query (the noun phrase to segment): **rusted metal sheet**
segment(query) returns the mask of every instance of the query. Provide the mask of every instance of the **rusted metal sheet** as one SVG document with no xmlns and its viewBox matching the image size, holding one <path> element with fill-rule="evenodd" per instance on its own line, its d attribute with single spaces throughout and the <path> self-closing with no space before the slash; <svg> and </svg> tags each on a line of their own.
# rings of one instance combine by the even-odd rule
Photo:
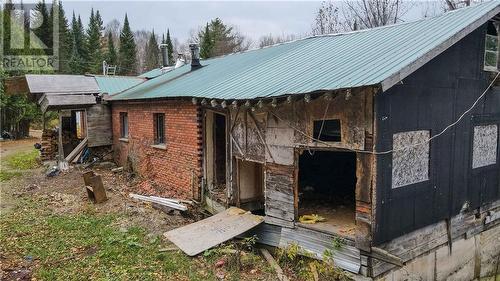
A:
<svg viewBox="0 0 500 281">
<path fill-rule="evenodd" d="M 202 252 L 241 234 L 255 227 L 263 222 L 263 217 L 255 215 L 235 207 L 232 207 L 224 211 L 208 218 L 194 223 L 165 233 L 164 236 L 172 242 L 189 256 L 194 256 Z"/>
<path fill-rule="evenodd" d="M 361 266 L 361 255 L 359 250 L 350 241 L 344 240 L 345 243 L 338 248 L 334 248 L 333 245 L 334 236 L 328 234 L 302 228 L 298 228 L 292 229 L 282 228 L 281 233 L 281 237 L 279 247 L 284 248 L 288 247 L 289 245 L 296 244 L 303 250 L 311 254 L 318 259 L 323 259 L 324 257 L 325 250 L 329 250 L 332 251 L 333 255 L 334 264 L 339 267 L 350 272 L 359 273 Z"/>
</svg>

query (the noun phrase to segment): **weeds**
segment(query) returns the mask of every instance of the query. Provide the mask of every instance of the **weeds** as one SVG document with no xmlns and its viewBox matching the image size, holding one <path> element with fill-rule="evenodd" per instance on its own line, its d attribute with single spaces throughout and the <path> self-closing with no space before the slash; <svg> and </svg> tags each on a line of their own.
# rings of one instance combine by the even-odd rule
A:
<svg viewBox="0 0 500 281">
<path fill-rule="evenodd" d="M 15 177 L 17 177 L 21 175 L 21 173 L 16 171 L 15 172 L 11 171 L 0 170 L 0 182 L 4 182 L 9 180 Z"/>
<path fill-rule="evenodd" d="M 39 152 L 34 149 L 28 152 L 24 152 L 13 155 L 5 159 L 7 166 L 12 169 L 21 170 L 27 170 L 36 168 L 39 164 Z"/>
<path fill-rule="evenodd" d="M 304 250 L 297 243 L 293 243 L 284 248 L 280 248 L 276 250 L 277 259 L 281 266 L 287 270 L 296 274 L 299 280 L 319 280 L 332 281 L 337 280 L 344 281 L 351 280 L 350 276 L 344 271 L 336 267 L 333 262 L 333 251 L 335 250 L 326 249 L 322 256 L 323 261 L 320 261 L 313 258 L 313 254 Z M 336 245 L 343 245 L 343 240 L 338 241 L 334 240 L 331 244 Z"/>
<path fill-rule="evenodd" d="M 133 227 L 121 231 L 111 226 L 121 216 L 114 214 L 98 215 L 91 212 L 84 212 L 73 215 L 62 215 L 52 214 L 46 207 L 44 200 L 32 201 L 24 198 L 22 205 L 17 211 L 0 218 L 0 251 L 3 255 L 15 256 L 17 260 L 22 260 L 29 256 L 35 264 L 34 278 L 44 280 L 86 280 L 90 279 L 107 280 L 149 280 L 172 279 L 176 276 L 182 275 L 191 280 L 214 280 L 213 275 L 209 271 L 202 275 L 191 260 L 183 254 L 173 253 L 159 253 L 158 249 L 165 245 L 158 237 L 148 237 L 146 231 L 141 228 Z"/>
</svg>

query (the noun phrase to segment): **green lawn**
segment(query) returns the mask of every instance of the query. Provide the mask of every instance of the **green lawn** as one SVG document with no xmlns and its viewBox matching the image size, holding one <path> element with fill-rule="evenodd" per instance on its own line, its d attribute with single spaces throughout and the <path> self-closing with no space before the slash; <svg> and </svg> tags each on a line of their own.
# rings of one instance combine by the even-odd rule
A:
<svg viewBox="0 0 500 281">
<path fill-rule="evenodd" d="M 33 259 L 37 266 L 34 275 L 37 279 L 50 280 L 140 280 L 175 279 L 182 276 L 187 280 L 200 280 L 215 279 L 209 271 L 200 272 L 188 257 L 178 252 L 158 252 L 163 246 L 160 237 L 148 237 L 143 229 L 133 227 L 124 232 L 111 225 L 118 219 L 120 215 L 101 215 L 94 213 L 91 209 L 80 214 L 72 215 L 63 215 L 51 214 L 45 206 L 45 201 L 32 201 L 26 198 L 22 203 L 23 207 L 0 219 L 0 250 L 4 255 L 15 256 L 21 259 Z"/>
</svg>

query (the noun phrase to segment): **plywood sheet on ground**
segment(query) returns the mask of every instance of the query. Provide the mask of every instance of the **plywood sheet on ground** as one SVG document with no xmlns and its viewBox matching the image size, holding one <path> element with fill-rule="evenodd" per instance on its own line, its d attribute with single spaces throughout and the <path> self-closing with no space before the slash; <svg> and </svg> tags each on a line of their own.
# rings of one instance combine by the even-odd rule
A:
<svg viewBox="0 0 500 281">
<path fill-rule="evenodd" d="M 232 207 L 224 211 L 208 218 L 194 223 L 165 233 L 164 236 L 172 242 L 189 256 L 193 256 L 198 254 L 217 245 L 233 238 L 255 227 L 263 222 L 263 217 L 255 215 L 238 208 Z"/>
</svg>

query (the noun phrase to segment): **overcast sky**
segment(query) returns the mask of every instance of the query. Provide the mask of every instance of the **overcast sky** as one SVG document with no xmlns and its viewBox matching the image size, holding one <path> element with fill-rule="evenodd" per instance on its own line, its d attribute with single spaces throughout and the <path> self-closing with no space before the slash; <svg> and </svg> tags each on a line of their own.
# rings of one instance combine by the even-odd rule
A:
<svg viewBox="0 0 500 281">
<path fill-rule="evenodd" d="M 127 13 L 132 30 L 146 30 L 150 31 L 154 29 L 156 33 L 161 34 L 169 28 L 172 36 L 183 42 L 189 38 L 190 31 L 204 25 L 213 18 L 219 17 L 226 23 L 236 26 L 242 34 L 250 38 L 255 42 L 262 36 L 268 34 L 278 35 L 289 34 L 303 35 L 310 33 L 315 13 L 321 5 L 321 1 L 85 1 L 63 0 L 63 4 L 69 20 L 74 10 L 76 14 L 80 14 L 85 25 L 88 21 L 91 8 L 98 9 L 101 14 L 105 25 L 114 18 L 123 23 L 124 14 Z M 405 20 L 411 20 L 421 16 L 421 9 L 418 4 L 405 16 Z M 422 3 L 421 1 L 407 0 L 411 3 Z"/>
</svg>

